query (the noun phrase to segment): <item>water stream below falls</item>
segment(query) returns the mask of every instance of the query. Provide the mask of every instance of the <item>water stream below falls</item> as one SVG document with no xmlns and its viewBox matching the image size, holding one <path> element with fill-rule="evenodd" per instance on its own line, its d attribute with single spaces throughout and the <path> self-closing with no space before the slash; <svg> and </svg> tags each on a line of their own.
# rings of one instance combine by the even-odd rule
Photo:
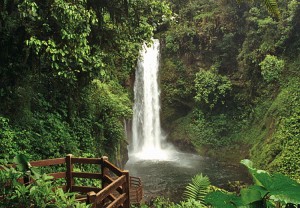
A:
<svg viewBox="0 0 300 208">
<path fill-rule="evenodd" d="M 201 173 L 208 176 L 212 184 L 219 187 L 227 189 L 229 181 L 243 181 L 250 184 L 250 179 L 246 169 L 242 166 L 238 164 L 231 164 L 211 159 L 188 153 L 178 152 L 174 152 L 170 155 L 173 159 L 168 161 L 152 160 L 141 160 L 132 156 L 130 158 L 125 167 L 125 169 L 129 170 L 131 175 L 140 177 L 143 183 L 145 196 L 144 196 L 146 201 L 148 201 L 154 197 L 163 196 L 169 198 L 175 202 L 182 200 L 181 197 L 186 185 L 191 182 L 191 178 L 195 175 Z"/>
</svg>

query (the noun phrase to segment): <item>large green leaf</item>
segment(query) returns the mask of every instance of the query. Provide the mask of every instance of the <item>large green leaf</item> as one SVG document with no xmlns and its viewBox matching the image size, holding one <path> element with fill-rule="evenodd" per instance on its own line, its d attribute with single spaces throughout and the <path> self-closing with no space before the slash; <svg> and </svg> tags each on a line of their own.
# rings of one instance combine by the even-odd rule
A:
<svg viewBox="0 0 300 208">
<path fill-rule="evenodd" d="M 16 155 L 13 160 L 13 161 L 16 165 L 18 169 L 22 172 L 26 172 L 26 171 L 30 170 L 31 166 L 28 159 L 25 155 L 21 154 L 20 155 Z"/>
<path fill-rule="evenodd" d="M 247 167 L 253 178 L 256 186 L 251 187 L 254 188 L 261 193 L 261 196 L 264 197 L 268 194 L 268 195 L 271 200 L 286 203 L 300 204 L 300 184 L 286 176 L 283 175 L 279 173 L 271 174 L 265 171 L 253 168 L 252 162 L 248 160 L 242 160 L 241 163 L 245 165 Z M 253 193 L 254 195 L 254 190 Z"/>
<path fill-rule="evenodd" d="M 267 187 L 270 192 L 270 199 L 275 200 L 273 201 L 278 201 L 286 203 L 300 204 L 300 184 L 286 176 L 278 173 L 272 175 L 273 184 L 272 184 L 268 187 Z"/>
<path fill-rule="evenodd" d="M 257 190 L 256 188 L 248 187 L 250 188 L 242 189 L 241 192 L 241 197 L 244 204 L 250 204 L 257 201 L 261 201 L 263 198 L 262 194 L 261 194 L 260 190 Z"/>
<path fill-rule="evenodd" d="M 205 198 L 205 202 L 213 207 L 231 208 L 235 208 L 238 206 L 235 206 L 234 201 L 239 200 L 238 197 L 231 193 L 226 193 L 219 191 L 213 191 L 215 192 L 208 193 Z"/>
</svg>

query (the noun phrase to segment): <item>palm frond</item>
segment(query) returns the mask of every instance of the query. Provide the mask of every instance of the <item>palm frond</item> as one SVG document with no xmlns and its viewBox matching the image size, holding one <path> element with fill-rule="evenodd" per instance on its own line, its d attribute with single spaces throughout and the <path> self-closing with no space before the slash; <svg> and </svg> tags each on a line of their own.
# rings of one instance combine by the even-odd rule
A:
<svg viewBox="0 0 300 208">
<path fill-rule="evenodd" d="M 183 194 L 184 199 L 188 200 L 189 199 L 193 199 L 199 201 L 203 204 L 204 204 L 204 199 L 206 195 L 208 192 L 208 187 L 210 184 L 209 178 L 206 176 L 201 175 L 203 174 L 197 174 L 192 178 L 192 182 L 187 185 L 185 190 Z"/>
<path fill-rule="evenodd" d="M 277 0 L 264 0 L 264 3 L 268 11 L 272 14 L 277 17 L 279 17 L 280 13 L 279 8 L 277 2 Z"/>
<path fill-rule="evenodd" d="M 263 0 L 263 3 L 267 9 L 269 13 L 270 13 L 276 17 L 277 19 L 280 15 L 280 13 L 278 5 L 277 0 Z M 239 3 L 240 4 L 243 0 L 236 0 L 238 4 Z M 255 1 L 257 0 L 248 0 L 246 1 L 251 2 Z"/>
</svg>

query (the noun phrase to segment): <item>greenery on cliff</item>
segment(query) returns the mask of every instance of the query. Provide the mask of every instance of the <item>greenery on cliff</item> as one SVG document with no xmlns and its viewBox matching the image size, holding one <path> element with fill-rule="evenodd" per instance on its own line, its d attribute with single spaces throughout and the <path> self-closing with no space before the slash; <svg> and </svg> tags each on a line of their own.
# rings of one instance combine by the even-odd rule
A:
<svg viewBox="0 0 300 208">
<path fill-rule="evenodd" d="M 280 17 L 278 19 L 269 15 L 265 8 L 255 2 L 243 2 L 239 4 L 234 1 L 215 1 L 194 0 L 186 2 L 174 0 L 172 8 L 177 15 L 166 31 L 159 34 L 163 42 L 161 78 L 162 94 L 162 119 L 166 129 L 170 132 L 169 139 L 176 143 L 184 148 L 188 145 L 194 147 L 199 153 L 217 157 L 221 151 L 222 156 L 231 158 L 248 157 L 252 158 L 259 168 L 281 172 L 299 180 L 300 157 L 299 159 L 300 139 L 299 131 L 300 127 L 300 93 L 299 89 L 300 77 L 299 69 L 300 65 L 299 52 L 300 48 L 299 29 L 300 11 L 299 2 L 294 0 L 279 2 Z"/>
<path fill-rule="evenodd" d="M 0 7 L 0 139 L 0 160 L 7 160 L 17 154 L 22 153 L 35 160 L 42 158 L 60 157 L 70 153 L 83 156 L 92 156 L 109 155 L 113 161 L 119 153 L 121 147 L 126 148 L 123 126 L 123 119 L 131 117 L 131 103 L 129 93 L 126 89 L 130 77 L 134 71 L 140 47 L 144 41 L 150 42 L 154 32 L 170 16 L 171 12 L 165 1 L 155 0 L 132 1 L 115 0 L 105 1 L 83 0 L 47 0 L 43 1 L 31 0 L 0 0 Z"/>
</svg>

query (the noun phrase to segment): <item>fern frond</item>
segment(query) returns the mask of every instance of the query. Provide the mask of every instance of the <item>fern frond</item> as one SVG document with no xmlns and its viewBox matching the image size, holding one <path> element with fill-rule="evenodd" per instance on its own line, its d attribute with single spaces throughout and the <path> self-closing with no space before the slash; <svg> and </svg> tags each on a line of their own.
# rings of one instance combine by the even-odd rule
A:
<svg viewBox="0 0 300 208">
<path fill-rule="evenodd" d="M 204 204 L 204 199 L 206 195 L 208 192 L 208 187 L 210 184 L 209 178 L 206 176 L 201 175 L 203 174 L 198 174 L 192 178 L 192 182 L 187 185 L 185 190 L 183 194 L 184 199 L 188 200 L 189 199 L 193 199 L 201 202 L 201 204 Z"/>
</svg>

